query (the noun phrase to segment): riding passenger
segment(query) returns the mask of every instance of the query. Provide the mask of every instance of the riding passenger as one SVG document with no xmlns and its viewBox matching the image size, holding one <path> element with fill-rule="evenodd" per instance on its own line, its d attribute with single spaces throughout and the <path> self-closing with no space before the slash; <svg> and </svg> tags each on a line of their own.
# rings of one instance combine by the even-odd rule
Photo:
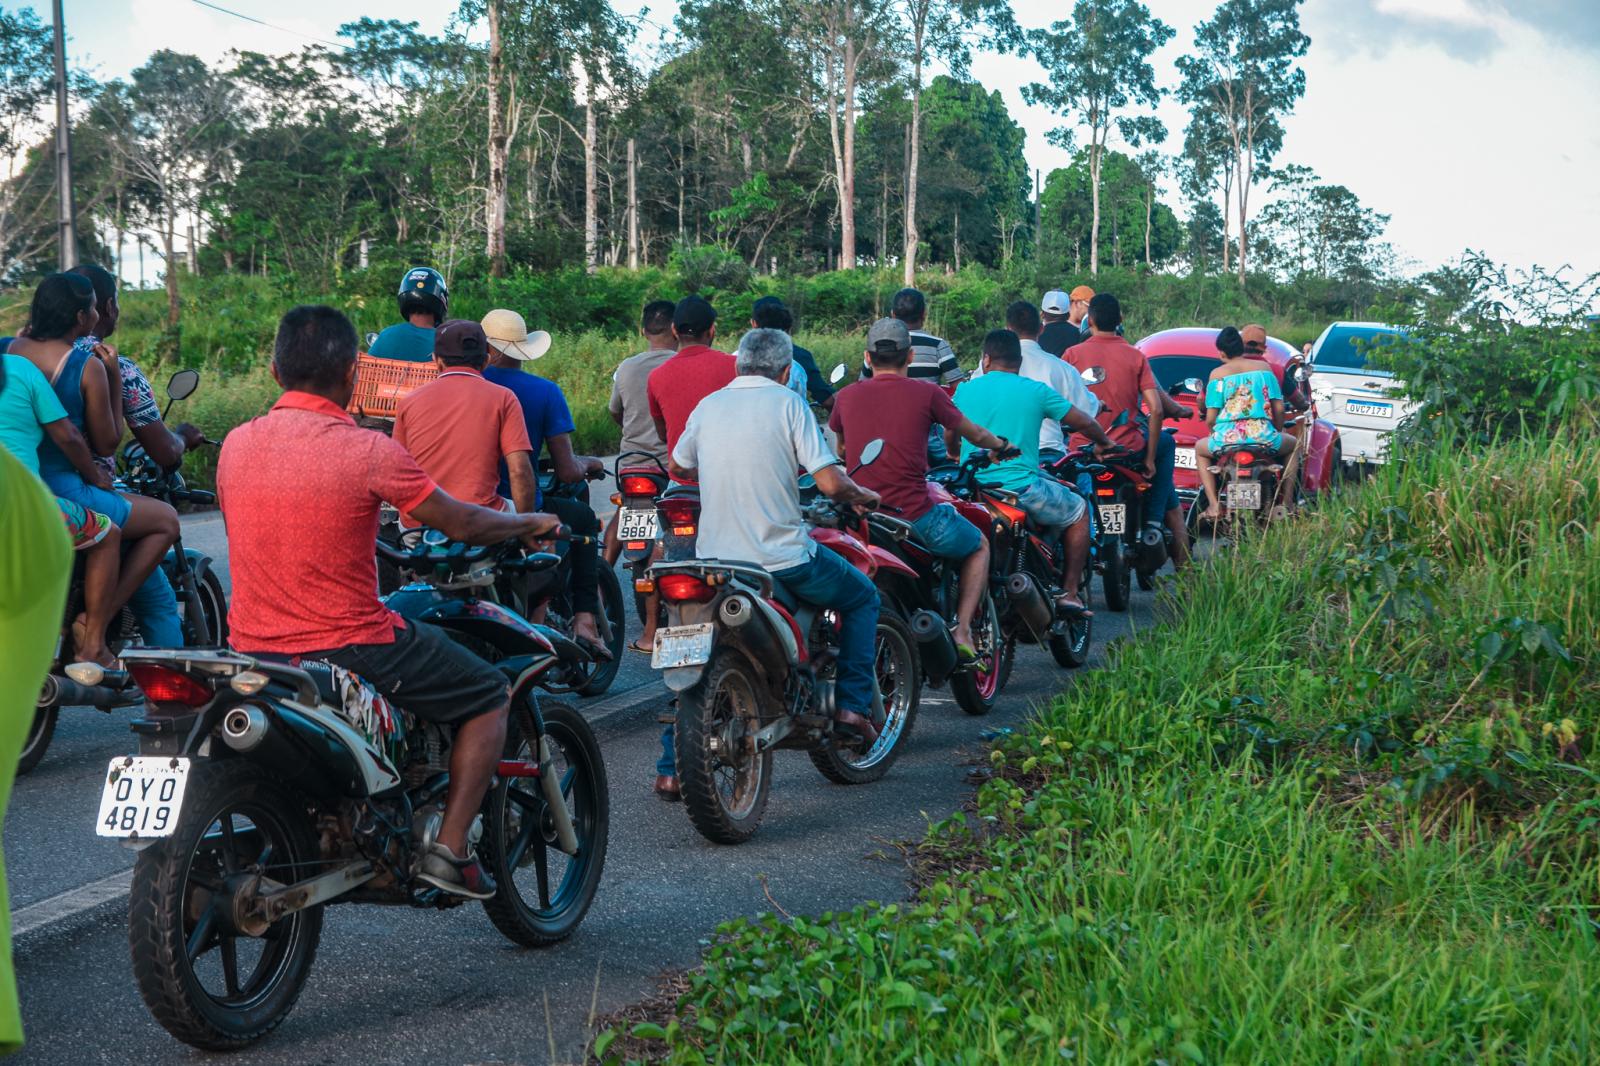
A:
<svg viewBox="0 0 1600 1066">
<path fill-rule="evenodd" d="M 793 363 L 792 341 L 778 329 L 755 329 L 744 335 L 737 350 L 737 377 L 698 404 L 671 452 L 674 475 L 700 483 L 702 503 L 697 556 L 751 562 L 765 569 L 797 599 L 839 612 L 841 632 L 836 674 L 836 725 L 868 747 L 878 739 L 873 714 L 875 643 L 880 598 L 871 580 L 831 550 L 821 548 L 811 537 L 802 515 L 796 470 L 812 474 L 819 489 L 833 501 L 870 510 L 878 506 L 879 494 L 857 484 L 839 468 L 839 460 L 827 449 L 808 404 L 785 386 Z"/>
<path fill-rule="evenodd" d="M 1076 593 L 1090 546 L 1087 507 L 1079 493 L 1042 473 L 1039 468 L 1040 423 L 1062 424 L 1087 436 L 1101 453 L 1115 447 L 1095 420 L 1045 384 L 1023 376 L 1024 357 L 1018 335 L 1012 330 L 993 330 L 984 338 L 982 372 L 956 390 L 955 407 L 974 423 L 1016 444 L 1021 453 L 1018 457 L 991 465 L 977 475 L 980 483 L 1016 494 L 1017 504 L 1047 536 L 1063 536 L 1066 549 L 1063 588 L 1056 601 L 1059 608 L 1085 615 L 1091 614 Z M 963 461 L 979 447 L 969 440 L 961 445 Z M 956 446 L 956 434 L 947 431 L 947 442 L 952 451 Z"/>
<path fill-rule="evenodd" d="M 710 347 L 715 338 L 716 311 L 704 297 L 692 295 L 679 301 L 674 309 L 672 325 L 677 353 L 650 373 L 646 390 L 649 411 L 670 455 L 697 405 L 707 396 L 729 384 L 737 375 L 735 357 Z"/>
<path fill-rule="evenodd" d="M 535 466 L 542 448 L 548 448 L 558 483 L 579 485 L 582 498 L 543 497 L 536 477 L 533 487 L 533 506 L 528 510 L 546 510 L 557 515 L 582 542 L 570 546 L 569 590 L 573 607 L 573 634 L 597 659 L 612 659 L 598 628 L 598 571 L 600 523 L 587 502 L 586 476 L 604 471 L 600 459 L 575 454 L 571 436 L 575 427 L 564 395 L 556 383 L 526 370 L 526 364 L 543 356 L 550 348 L 550 336 L 544 330 L 529 332 L 521 315 L 508 309 L 490 310 L 481 322 L 491 357 L 482 375 L 489 381 L 511 391 L 519 403 Z M 504 497 L 511 489 L 504 462 L 500 465 L 499 491 Z"/>
<path fill-rule="evenodd" d="M 1309 432 L 1309 420 L 1302 420 L 1296 424 L 1283 426 L 1284 436 L 1294 439 L 1294 445 L 1286 460 L 1282 484 L 1294 485 L 1303 450 L 1302 446 Z M 1265 360 L 1268 338 L 1266 328 L 1259 324 L 1249 324 L 1239 330 L 1244 344 L 1246 357 Z M 1294 380 L 1285 377 L 1280 391 L 1285 391 L 1284 399 L 1286 410 L 1301 411 L 1310 406 L 1310 399 Z M 1291 494 L 1286 504 L 1293 507 L 1293 499 Z"/>
<path fill-rule="evenodd" d="M 345 409 L 355 388 L 357 337 L 352 324 L 333 307 L 300 306 L 284 315 L 276 335 L 272 374 L 285 391 L 269 413 L 234 429 L 223 442 L 217 470 L 218 494 L 232 550 L 233 600 L 230 615 L 230 644 L 241 653 L 328 661 L 358 675 L 392 701 L 423 720 L 456 725 L 446 806 L 437 838 L 423 857 L 420 879 L 448 893 L 482 899 L 493 897 L 497 886 L 471 850 L 467 836 L 504 748 L 509 693 L 503 674 L 431 625 L 402 619 L 378 601 L 374 546 L 384 501 L 456 540 L 488 545 L 519 537 L 537 550 L 560 521 L 550 514 L 515 514 L 460 502 L 438 487 L 400 444 L 377 432 L 359 428 Z"/>
<path fill-rule="evenodd" d="M 398 308 L 402 321 L 385 328 L 371 343 L 368 354 L 374 357 L 409 362 L 427 363 L 433 356 L 436 328 L 445 320 L 448 309 L 448 290 L 442 275 L 432 267 L 414 267 L 402 278 L 397 295 Z"/>
<path fill-rule="evenodd" d="M 1201 517 L 1214 522 L 1221 514 L 1216 475 L 1211 472 L 1211 460 L 1224 449 L 1255 446 L 1271 450 L 1281 459 L 1295 448 L 1295 438 L 1283 432 L 1285 419 L 1281 387 L 1270 365 L 1246 352 L 1241 332 L 1230 325 L 1219 332 L 1215 344 L 1224 361 L 1210 373 L 1205 396 L 1206 418 L 1212 434 L 1196 443 L 1197 464 L 1209 504 Z"/>
<path fill-rule="evenodd" d="M 890 315 L 906 325 L 911 334 L 912 353 L 905 375 L 912 380 L 927 381 L 939 386 L 949 395 L 968 375 L 959 363 L 953 349 L 947 341 L 924 330 L 927 313 L 927 299 L 919 289 L 908 287 L 897 291 L 890 303 Z M 935 428 L 930 433 L 928 451 L 930 464 L 944 463 L 949 457 L 943 432 Z M 869 379 L 874 373 L 870 360 L 864 360 L 861 376 Z"/>
<path fill-rule="evenodd" d="M 988 578 L 989 551 L 986 537 L 947 502 L 936 503 L 929 490 L 926 442 L 931 431 L 951 431 L 978 447 L 998 452 L 1010 446 L 1006 441 L 966 418 L 937 385 L 909 378 L 906 372 L 911 355 L 911 335 L 903 321 L 885 317 L 868 330 L 866 355 L 875 373 L 838 392 L 828 426 L 839 436 L 848 467 L 856 464 L 861 446 L 873 439 L 883 439 L 883 452 L 875 462 L 859 470 L 855 480 L 880 494 L 885 506 L 899 508 L 898 516 L 915 527 L 920 542 L 936 555 L 960 562 L 957 621 L 952 634 L 959 653 L 966 659 L 978 657 L 970 626 Z"/>
<path fill-rule="evenodd" d="M 1088 389 L 1075 368 L 1061 359 L 1050 355 L 1039 346 L 1037 339 L 1042 329 L 1042 320 L 1038 309 L 1025 301 L 1017 301 L 1008 306 L 1006 314 L 1007 327 L 1018 337 L 1021 363 L 1019 372 L 1022 378 L 1041 382 L 1064 399 L 1074 409 L 1092 416 L 1099 410 L 1099 401 Z M 1066 443 L 1059 420 L 1046 419 L 1040 428 L 1037 442 L 1039 462 L 1052 463 L 1065 457 Z M 985 373 L 986 362 L 973 375 L 974 379 Z"/>
</svg>

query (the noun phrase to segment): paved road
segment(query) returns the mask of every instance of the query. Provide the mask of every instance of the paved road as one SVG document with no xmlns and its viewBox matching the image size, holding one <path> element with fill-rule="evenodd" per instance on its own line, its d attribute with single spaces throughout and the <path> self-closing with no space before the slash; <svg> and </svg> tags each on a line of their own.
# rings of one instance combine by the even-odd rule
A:
<svg viewBox="0 0 1600 1066">
<path fill-rule="evenodd" d="M 609 856 L 600 892 L 584 924 L 571 941 L 540 952 L 514 948 L 470 905 L 443 914 L 392 908 L 331 907 L 312 979 L 289 1020 L 260 1046 L 228 1059 L 237 1063 L 536 1063 L 581 1061 L 592 1018 L 653 992 L 658 973 L 695 964 L 705 936 L 721 921 L 774 908 L 805 914 L 905 896 L 904 868 L 890 842 L 908 838 L 955 810 L 968 791 L 964 762 L 980 745 L 979 730 L 1016 724 L 1069 680 L 1039 648 L 1024 648 L 1002 705 L 986 719 L 970 719 L 940 690 L 927 690 L 908 750 L 883 782 L 856 790 L 827 784 L 800 753 L 779 752 L 773 799 L 758 837 L 738 849 L 709 845 L 693 831 L 681 807 L 658 802 L 648 791 L 658 744 L 655 717 L 666 701 L 643 656 L 633 655 L 610 694 L 580 705 L 597 727 L 610 777 L 612 816 Z M 131 979 L 126 942 L 124 886 L 133 853 L 93 835 L 101 775 L 109 757 L 130 749 L 125 712 L 111 717 L 81 709 L 64 714 L 47 758 L 14 792 L 4 834 L 17 939 L 16 958 L 28 1044 L 20 1062 L 72 1064 L 202 1060 L 207 1057 L 177 1044 L 148 1017 Z M 1150 623 L 1150 597 L 1137 592 L 1130 615 L 1098 614 L 1096 646 Z M 226 565 L 226 546 L 219 518 L 186 517 L 185 539 Z"/>
</svg>

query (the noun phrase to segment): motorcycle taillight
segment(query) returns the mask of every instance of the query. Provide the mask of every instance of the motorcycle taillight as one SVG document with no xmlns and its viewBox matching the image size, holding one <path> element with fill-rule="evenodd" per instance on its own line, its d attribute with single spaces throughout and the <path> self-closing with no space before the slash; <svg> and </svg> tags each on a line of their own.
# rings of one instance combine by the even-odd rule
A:
<svg viewBox="0 0 1600 1066">
<path fill-rule="evenodd" d="M 205 684 L 171 667 L 152 663 L 132 663 L 128 668 L 147 700 L 157 704 L 177 704 L 188 707 L 200 707 L 210 702 L 214 695 L 213 690 Z"/>
<path fill-rule="evenodd" d="M 669 602 L 681 602 L 688 601 L 704 603 L 712 599 L 716 590 L 697 574 L 666 574 L 657 579 L 656 586 L 663 599 Z"/>
<path fill-rule="evenodd" d="M 625 496 L 654 496 L 658 491 L 658 483 L 654 478 L 640 475 L 623 476 L 620 481 L 620 491 Z"/>
<path fill-rule="evenodd" d="M 1237 465 L 1246 466 L 1250 465 L 1254 462 L 1255 457 L 1251 452 L 1245 451 L 1240 451 L 1234 455 L 1234 460 Z"/>
<path fill-rule="evenodd" d="M 657 507 L 673 534 L 677 536 L 696 536 L 700 504 L 699 498 L 690 497 L 667 497 L 658 501 Z"/>
</svg>

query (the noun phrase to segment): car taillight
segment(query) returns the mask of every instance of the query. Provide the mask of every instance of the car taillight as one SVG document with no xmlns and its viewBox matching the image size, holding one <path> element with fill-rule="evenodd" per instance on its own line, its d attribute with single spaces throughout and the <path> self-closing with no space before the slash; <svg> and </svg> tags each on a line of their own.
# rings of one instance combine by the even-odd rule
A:
<svg viewBox="0 0 1600 1066">
<path fill-rule="evenodd" d="M 620 482 L 620 488 L 623 496 L 654 496 L 658 491 L 658 486 L 656 480 L 647 476 L 624 476 Z"/>
<path fill-rule="evenodd" d="M 150 663 L 135 663 L 129 665 L 129 671 L 148 701 L 155 703 L 178 704 L 189 707 L 198 707 L 210 702 L 214 695 L 213 690 L 205 684 L 181 672 L 166 666 Z"/>
<path fill-rule="evenodd" d="M 706 602 L 712 599 L 715 594 L 715 589 L 699 576 L 688 574 L 671 574 L 662 576 L 655 582 L 662 598 L 670 602 L 681 602 L 685 601 Z"/>
<path fill-rule="evenodd" d="M 658 500 L 658 509 L 675 536 L 696 536 L 700 504 L 698 498 L 669 498 Z"/>
</svg>

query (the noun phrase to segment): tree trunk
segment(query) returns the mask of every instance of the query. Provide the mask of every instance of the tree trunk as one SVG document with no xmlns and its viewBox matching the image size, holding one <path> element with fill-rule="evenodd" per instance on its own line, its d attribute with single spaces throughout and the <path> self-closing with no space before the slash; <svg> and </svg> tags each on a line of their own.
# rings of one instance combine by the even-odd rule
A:
<svg viewBox="0 0 1600 1066">
<path fill-rule="evenodd" d="M 884 266 L 888 247 L 888 188 L 889 172 L 885 169 L 880 172 L 880 231 L 876 259 L 880 268 Z"/>
<path fill-rule="evenodd" d="M 911 99 L 911 119 L 908 131 L 910 144 L 905 190 L 905 243 L 903 280 L 906 287 L 914 285 L 919 236 L 916 216 L 920 154 L 920 115 L 921 63 L 923 35 L 919 26 L 914 43 L 912 92 Z"/>
<path fill-rule="evenodd" d="M 628 247 L 628 265 L 630 270 L 638 270 L 640 266 L 638 207 L 636 180 L 636 146 L 635 139 L 630 137 L 627 143 Z"/>
<path fill-rule="evenodd" d="M 1232 179 L 1230 170 L 1230 175 L 1224 186 L 1223 194 L 1224 204 L 1222 213 L 1224 228 L 1222 245 L 1223 259 L 1223 272 L 1227 273 L 1231 268 L 1231 216 L 1232 204 L 1231 199 Z"/>
<path fill-rule="evenodd" d="M 593 77 L 587 79 L 587 90 L 585 104 L 585 136 L 584 140 L 585 174 L 584 242 L 586 268 L 592 273 L 598 264 L 597 175 L 597 153 L 596 149 L 597 131 Z"/>
<path fill-rule="evenodd" d="M 1100 175 L 1101 171 L 1100 144 L 1092 143 L 1090 149 L 1090 166 L 1092 205 L 1092 216 L 1090 250 L 1090 274 L 1097 277 L 1099 261 L 1100 201 Z"/>
<path fill-rule="evenodd" d="M 1145 264 L 1148 269 L 1152 266 L 1151 243 L 1151 237 L 1154 191 L 1153 184 L 1147 187 L 1145 203 L 1146 208 L 1145 217 L 1144 243 L 1145 247 Z"/>
<path fill-rule="evenodd" d="M 961 267 L 960 220 L 959 201 L 954 206 L 953 231 L 953 254 L 955 271 L 959 272 Z"/>
<path fill-rule="evenodd" d="M 853 269 L 857 262 L 854 202 L 855 188 L 855 140 L 856 126 L 855 103 L 858 57 L 854 40 L 846 41 L 844 70 L 842 179 L 840 191 L 840 247 L 841 269 Z"/>
<path fill-rule="evenodd" d="M 494 277 L 504 276 L 506 269 L 507 160 L 509 143 L 500 104 L 503 56 L 500 28 L 499 0 L 486 0 L 489 35 L 486 90 L 488 111 L 488 179 L 486 189 L 486 255 L 489 260 L 489 273 Z"/>
</svg>

